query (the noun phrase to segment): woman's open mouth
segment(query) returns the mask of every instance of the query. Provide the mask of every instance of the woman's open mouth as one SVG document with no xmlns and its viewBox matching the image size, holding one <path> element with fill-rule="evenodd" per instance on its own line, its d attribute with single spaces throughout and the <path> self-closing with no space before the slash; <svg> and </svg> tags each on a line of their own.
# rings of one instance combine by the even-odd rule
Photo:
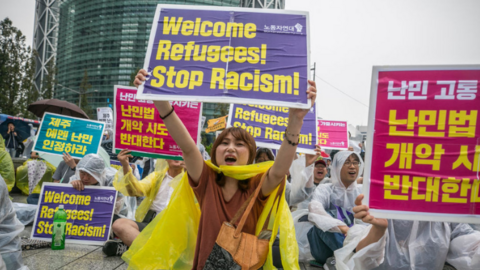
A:
<svg viewBox="0 0 480 270">
<path fill-rule="evenodd" d="M 237 158 L 233 155 L 227 155 L 224 160 L 225 160 L 226 165 L 234 165 L 237 160 Z"/>
</svg>

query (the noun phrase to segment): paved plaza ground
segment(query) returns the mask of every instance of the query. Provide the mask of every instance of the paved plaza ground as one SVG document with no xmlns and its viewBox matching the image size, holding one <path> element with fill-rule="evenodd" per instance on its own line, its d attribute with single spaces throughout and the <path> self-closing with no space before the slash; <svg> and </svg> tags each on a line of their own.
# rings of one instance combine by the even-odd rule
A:
<svg viewBox="0 0 480 270">
<path fill-rule="evenodd" d="M 100 246 L 72 244 L 66 244 L 64 250 L 52 250 L 49 248 L 45 248 L 27 251 L 23 251 L 22 256 L 26 265 L 32 270 L 54 269 L 75 270 L 87 270 L 94 269 L 111 270 L 115 269 L 122 270 L 127 269 L 128 265 L 119 257 L 105 257 Z M 26 196 L 20 195 L 22 194 L 11 193 L 14 202 L 26 203 Z M 321 270 L 322 268 L 311 267 L 307 264 L 301 263 L 301 270 Z M 33 226 L 26 226 L 24 231 L 21 236 L 29 237 Z"/>
</svg>

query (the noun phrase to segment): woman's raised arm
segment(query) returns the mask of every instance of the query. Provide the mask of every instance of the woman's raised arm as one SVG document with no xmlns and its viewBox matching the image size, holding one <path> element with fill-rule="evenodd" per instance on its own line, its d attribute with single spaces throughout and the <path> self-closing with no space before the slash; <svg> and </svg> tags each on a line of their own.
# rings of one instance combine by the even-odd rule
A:
<svg viewBox="0 0 480 270">
<path fill-rule="evenodd" d="M 303 124 L 303 120 L 309 110 L 289 108 L 289 116 L 288 125 L 285 133 L 284 138 L 272 168 L 269 170 L 267 178 L 262 187 L 262 192 L 264 196 L 268 196 L 284 179 L 293 161 L 299 139 L 301 128 Z M 308 80 L 310 85 L 307 91 L 307 97 L 312 100 L 312 106 L 315 106 L 316 92 L 316 85 L 314 81 Z M 293 142 L 296 145 L 292 145 Z"/>
<path fill-rule="evenodd" d="M 187 169 L 188 174 L 194 182 L 198 182 L 199 179 L 202 173 L 204 161 L 203 158 L 194 141 L 191 137 L 183 123 L 176 114 L 168 101 L 154 101 L 154 103 L 161 116 L 165 118 L 163 120 L 168 132 L 183 152 L 183 156 Z M 137 87 L 144 82 L 148 73 L 142 68 L 137 74 L 134 84 Z"/>
</svg>

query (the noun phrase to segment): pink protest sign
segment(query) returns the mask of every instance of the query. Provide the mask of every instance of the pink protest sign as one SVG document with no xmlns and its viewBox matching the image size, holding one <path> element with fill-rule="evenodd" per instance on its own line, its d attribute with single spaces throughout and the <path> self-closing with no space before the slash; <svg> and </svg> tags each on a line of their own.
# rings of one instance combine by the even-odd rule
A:
<svg viewBox="0 0 480 270">
<path fill-rule="evenodd" d="M 480 163 L 480 136 L 477 118 L 480 101 L 478 95 L 480 76 L 480 66 L 429 66 L 425 67 L 374 67 L 373 72 L 370 107 L 367 158 L 364 182 L 365 204 L 369 205 L 371 213 L 377 217 L 437 221 L 480 223 L 479 167 Z"/>
<path fill-rule="evenodd" d="M 317 120 L 318 145 L 320 145 L 324 149 L 339 149 L 344 150 L 348 149 L 349 144 L 348 137 L 347 122 L 345 121 L 320 120 Z"/>
<path fill-rule="evenodd" d="M 140 100 L 136 100 L 137 89 L 131 87 L 115 86 L 115 103 L 114 107 L 115 115 L 115 121 L 114 150 L 117 154 L 123 149 L 127 149 L 132 150 L 132 155 L 157 158 L 182 159 L 181 154 L 181 150 L 169 134 L 162 120 L 160 119 L 159 114 L 152 101 Z M 201 118 L 202 104 L 198 102 L 184 101 L 175 101 L 170 103 L 175 107 L 175 112 L 182 121 L 186 127 L 193 140 L 197 143 L 200 137 L 200 122 Z"/>
</svg>

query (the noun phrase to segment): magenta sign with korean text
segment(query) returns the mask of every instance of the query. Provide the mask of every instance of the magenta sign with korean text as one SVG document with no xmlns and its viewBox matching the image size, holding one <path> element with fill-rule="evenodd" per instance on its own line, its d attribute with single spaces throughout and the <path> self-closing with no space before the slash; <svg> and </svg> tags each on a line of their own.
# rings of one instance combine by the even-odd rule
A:
<svg viewBox="0 0 480 270">
<path fill-rule="evenodd" d="M 480 136 L 478 120 L 478 111 L 480 103 L 478 92 L 480 77 L 480 66 L 427 66 L 425 67 L 374 67 L 372 85 L 366 167 L 364 186 L 365 199 L 372 213 L 380 217 L 391 218 L 459 222 L 480 223 L 480 181 L 479 177 L 480 159 Z"/>
<path fill-rule="evenodd" d="M 115 86 L 115 102 L 114 106 L 115 114 L 115 122 L 114 149 L 117 154 L 123 149 L 128 149 L 132 151 L 132 155 L 157 158 L 181 159 L 182 151 L 170 135 L 159 115 L 153 101 L 136 99 L 137 89 L 131 87 Z M 193 139 L 197 144 L 200 136 L 200 123 L 201 119 L 202 103 L 189 101 L 175 101 L 171 103 L 175 110 L 175 112 L 182 121 Z"/>
<path fill-rule="evenodd" d="M 345 121 L 321 120 L 317 120 L 318 145 L 319 145 L 324 149 L 337 149 L 344 150 L 348 149 L 349 144 L 348 137 L 347 122 Z"/>
</svg>

